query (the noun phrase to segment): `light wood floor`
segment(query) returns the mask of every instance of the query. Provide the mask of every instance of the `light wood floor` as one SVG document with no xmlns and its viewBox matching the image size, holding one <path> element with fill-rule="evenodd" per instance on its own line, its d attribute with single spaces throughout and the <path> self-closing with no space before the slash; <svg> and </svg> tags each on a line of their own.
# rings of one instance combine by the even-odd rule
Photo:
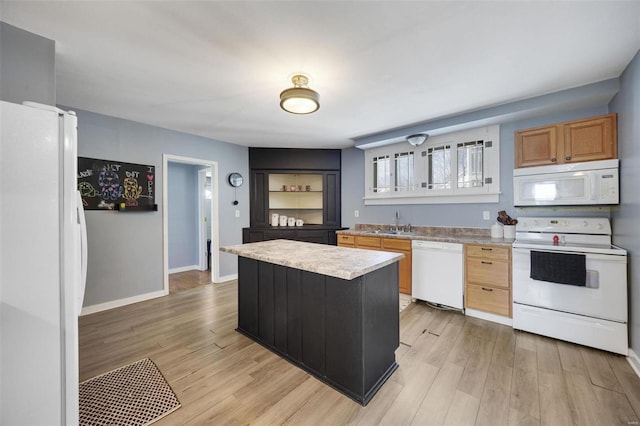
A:
<svg viewBox="0 0 640 426">
<path fill-rule="evenodd" d="M 80 318 L 80 372 L 82 380 L 149 356 L 158 366 L 178 396 L 183 407 L 155 424 L 159 426 L 191 424 L 336 425 L 348 424 L 371 425 L 445 424 L 450 425 L 621 425 L 638 424 L 640 413 L 640 381 L 623 357 L 522 332 L 508 327 L 413 303 L 401 313 L 401 345 L 397 352 L 399 368 L 368 405 L 364 408 L 236 332 L 236 282 L 204 286 L 165 297 L 86 316 Z"/>
<path fill-rule="evenodd" d="M 211 284 L 211 271 L 207 270 L 203 271 L 197 270 L 192 270 L 188 271 L 170 274 L 169 275 L 169 293 L 172 294 L 206 285 Z"/>
</svg>

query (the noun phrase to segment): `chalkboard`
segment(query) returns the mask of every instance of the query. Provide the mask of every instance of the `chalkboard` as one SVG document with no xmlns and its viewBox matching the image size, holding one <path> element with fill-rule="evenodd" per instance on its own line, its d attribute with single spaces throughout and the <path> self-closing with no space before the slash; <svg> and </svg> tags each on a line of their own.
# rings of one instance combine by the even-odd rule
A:
<svg viewBox="0 0 640 426">
<path fill-rule="evenodd" d="M 112 210 L 123 211 L 158 210 L 155 201 L 155 167 L 151 165 L 144 165 L 82 157 L 78 157 L 78 188 L 80 192 L 85 210 Z"/>
</svg>

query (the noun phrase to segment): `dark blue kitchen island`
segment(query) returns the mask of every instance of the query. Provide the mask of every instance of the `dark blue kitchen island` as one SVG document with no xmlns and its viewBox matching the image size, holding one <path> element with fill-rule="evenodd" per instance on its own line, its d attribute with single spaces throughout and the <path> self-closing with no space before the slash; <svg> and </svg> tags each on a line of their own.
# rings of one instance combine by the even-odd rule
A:
<svg viewBox="0 0 640 426">
<path fill-rule="evenodd" d="M 398 262 L 404 255 L 395 253 L 355 249 L 285 240 L 275 240 L 224 247 L 220 250 L 238 255 L 238 331 L 271 350 L 312 375 L 363 405 L 367 404 L 396 368 L 395 351 L 399 345 L 399 321 Z"/>
</svg>

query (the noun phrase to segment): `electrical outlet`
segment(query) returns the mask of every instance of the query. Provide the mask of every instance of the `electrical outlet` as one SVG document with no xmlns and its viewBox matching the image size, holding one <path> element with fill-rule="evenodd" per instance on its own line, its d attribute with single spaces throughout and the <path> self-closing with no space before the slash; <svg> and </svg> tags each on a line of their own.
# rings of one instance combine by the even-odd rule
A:
<svg viewBox="0 0 640 426">
<path fill-rule="evenodd" d="M 241 210 L 237 209 L 235 211 L 235 217 L 238 218 L 240 217 L 240 211 Z"/>
<path fill-rule="evenodd" d="M 359 216 L 359 210 L 354 210 L 354 217 L 358 218 Z"/>
<path fill-rule="evenodd" d="M 490 220 L 490 211 L 483 211 L 483 219 L 486 220 Z"/>
</svg>

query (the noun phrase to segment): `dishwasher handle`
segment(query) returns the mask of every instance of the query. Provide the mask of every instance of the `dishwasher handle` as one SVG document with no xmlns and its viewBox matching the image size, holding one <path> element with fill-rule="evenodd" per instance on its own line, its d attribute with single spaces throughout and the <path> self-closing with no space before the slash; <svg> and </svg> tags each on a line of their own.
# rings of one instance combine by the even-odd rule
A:
<svg viewBox="0 0 640 426">
<path fill-rule="evenodd" d="M 456 243 L 440 242 L 432 241 L 412 240 L 412 250 L 431 251 L 463 252 L 463 244 Z"/>
</svg>

